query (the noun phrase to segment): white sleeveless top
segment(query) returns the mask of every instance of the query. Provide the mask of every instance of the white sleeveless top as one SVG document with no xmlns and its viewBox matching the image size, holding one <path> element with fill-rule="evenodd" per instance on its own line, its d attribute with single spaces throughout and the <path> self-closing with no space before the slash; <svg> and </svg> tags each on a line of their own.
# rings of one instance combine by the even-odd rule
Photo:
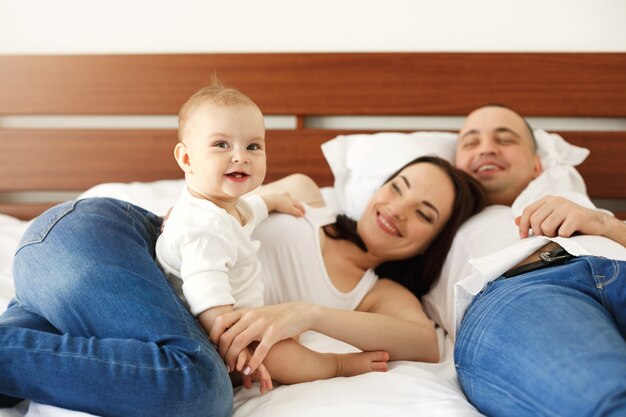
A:
<svg viewBox="0 0 626 417">
<path fill-rule="evenodd" d="M 261 242 L 261 246 L 257 254 L 261 263 L 260 277 L 264 285 L 264 304 L 275 304 L 294 301 L 306 301 L 327 307 L 348 310 L 354 310 L 374 285 L 378 278 L 373 270 L 367 270 L 356 286 L 350 292 L 341 292 L 332 284 L 324 264 L 321 249 L 319 233 L 321 227 L 335 222 L 336 213 L 328 208 L 313 208 L 305 205 L 306 215 L 301 218 L 279 213 L 272 214 L 255 229 L 252 238 Z"/>
</svg>

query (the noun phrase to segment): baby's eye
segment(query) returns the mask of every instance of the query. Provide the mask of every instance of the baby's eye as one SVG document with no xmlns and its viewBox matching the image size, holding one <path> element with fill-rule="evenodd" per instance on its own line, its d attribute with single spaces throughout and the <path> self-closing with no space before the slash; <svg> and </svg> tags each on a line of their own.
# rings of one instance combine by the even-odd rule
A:
<svg viewBox="0 0 626 417">
<path fill-rule="evenodd" d="M 214 143 L 214 146 L 220 148 L 226 149 L 229 148 L 229 144 L 227 142 L 223 141 L 218 141 Z"/>
<path fill-rule="evenodd" d="M 260 144 L 254 143 L 249 145 L 248 145 L 247 149 L 250 150 L 254 151 L 255 150 L 261 150 L 262 148 Z"/>
</svg>

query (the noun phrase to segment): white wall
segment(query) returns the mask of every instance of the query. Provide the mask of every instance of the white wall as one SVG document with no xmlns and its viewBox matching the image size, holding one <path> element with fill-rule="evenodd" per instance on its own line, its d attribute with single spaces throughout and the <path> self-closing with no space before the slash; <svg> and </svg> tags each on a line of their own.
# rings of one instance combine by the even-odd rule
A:
<svg viewBox="0 0 626 417">
<path fill-rule="evenodd" d="M 626 0 L 458 0 L 222 0 L 218 1 L 170 0 L 0 0 L 0 54 L 91 53 L 229 52 L 390 51 L 626 51 Z"/>
</svg>

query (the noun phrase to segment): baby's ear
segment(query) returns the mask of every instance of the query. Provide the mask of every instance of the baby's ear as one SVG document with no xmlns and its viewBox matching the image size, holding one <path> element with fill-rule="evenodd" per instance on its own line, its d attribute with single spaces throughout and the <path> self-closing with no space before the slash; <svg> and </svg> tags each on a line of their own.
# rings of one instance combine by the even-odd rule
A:
<svg viewBox="0 0 626 417">
<path fill-rule="evenodd" d="M 189 155 L 186 147 L 184 143 L 179 142 L 176 146 L 174 150 L 174 155 L 177 162 L 181 169 L 186 173 L 191 173 L 192 171 Z"/>
</svg>

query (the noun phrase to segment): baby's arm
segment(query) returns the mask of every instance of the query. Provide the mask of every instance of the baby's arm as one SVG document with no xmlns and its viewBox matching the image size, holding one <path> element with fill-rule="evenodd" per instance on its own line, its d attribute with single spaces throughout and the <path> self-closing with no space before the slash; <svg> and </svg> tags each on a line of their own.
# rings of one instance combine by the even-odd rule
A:
<svg viewBox="0 0 626 417">
<path fill-rule="evenodd" d="M 249 346 L 242 350 L 238 356 L 235 369 L 238 373 L 236 376 L 240 377 L 235 379 L 231 373 L 231 377 L 234 386 L 240 384 L 248 389 L 252 387 L 252 381 L 255 380 L 260 382 L 260 393 L 263 394 L 269 390 L 273 389 L 272 380 L 268 371 L 264 364 L 261 364 L 255 371 L 251 373 L 249 367 L 246 366 L 253 354 L 253 349 Z"/>
<path fill-rule="evenodd" d="M 242 350 L 238 356 L 235 369 L 231 370 L 226 366 L 228 373 L 235 372 L 240 373 L 242 382 L 246 389 L 250 387 L 252 377 L 259 380 L 260 384 L 260 392 L 263 393 L 273 388 L 271 380 L 271 376 L 263 364 L 258 367 L 254 373 L 254 375 L 250 375 L 249 369 L 244 367 L 252 356 L 253 352 L 249 346 Z M 216 318 L 221 314 L 233 311 L 232 305 L 227 305 L 223 306 L 218 306 L 205 310 L 196 317 L 207 335 L 209 335 Z"/>
<path fill-rule="evenodd" d="M 387 363 L 389 356 L 388 352 L 380 351 L 362 352 L 345 354 L 327 353 L 322 353 L 311 350 L 292 339 L 285 339 L 275 344 L 270 350 L 264 360 L 267 370 L 272 372 L 273 379 L 283 384 L 292 384 L 327 379 L 340 376 L 347 377 L 354 376 L 373 371 L 384 372 L 388 369 Z"/>
<path fill-rule="evenodd" d="M 261 195 L 267 207 L 268 212 L 279 212 L 294 215 L 292 216 L 300 217 L 304 215 L 304 207 L 301 202 L 291 197 L 289 193 L 284 193 L 280 194 L 275 194 Z"/>
<path fill-rule="evenodd" d="M 196 316 L 201 326 L 207 334 L 210 334 L 212 328 L 217 317 L 222 314 L 233 311 L 233 305 L 225 305 L 208 308 Z"/>
</svg>

